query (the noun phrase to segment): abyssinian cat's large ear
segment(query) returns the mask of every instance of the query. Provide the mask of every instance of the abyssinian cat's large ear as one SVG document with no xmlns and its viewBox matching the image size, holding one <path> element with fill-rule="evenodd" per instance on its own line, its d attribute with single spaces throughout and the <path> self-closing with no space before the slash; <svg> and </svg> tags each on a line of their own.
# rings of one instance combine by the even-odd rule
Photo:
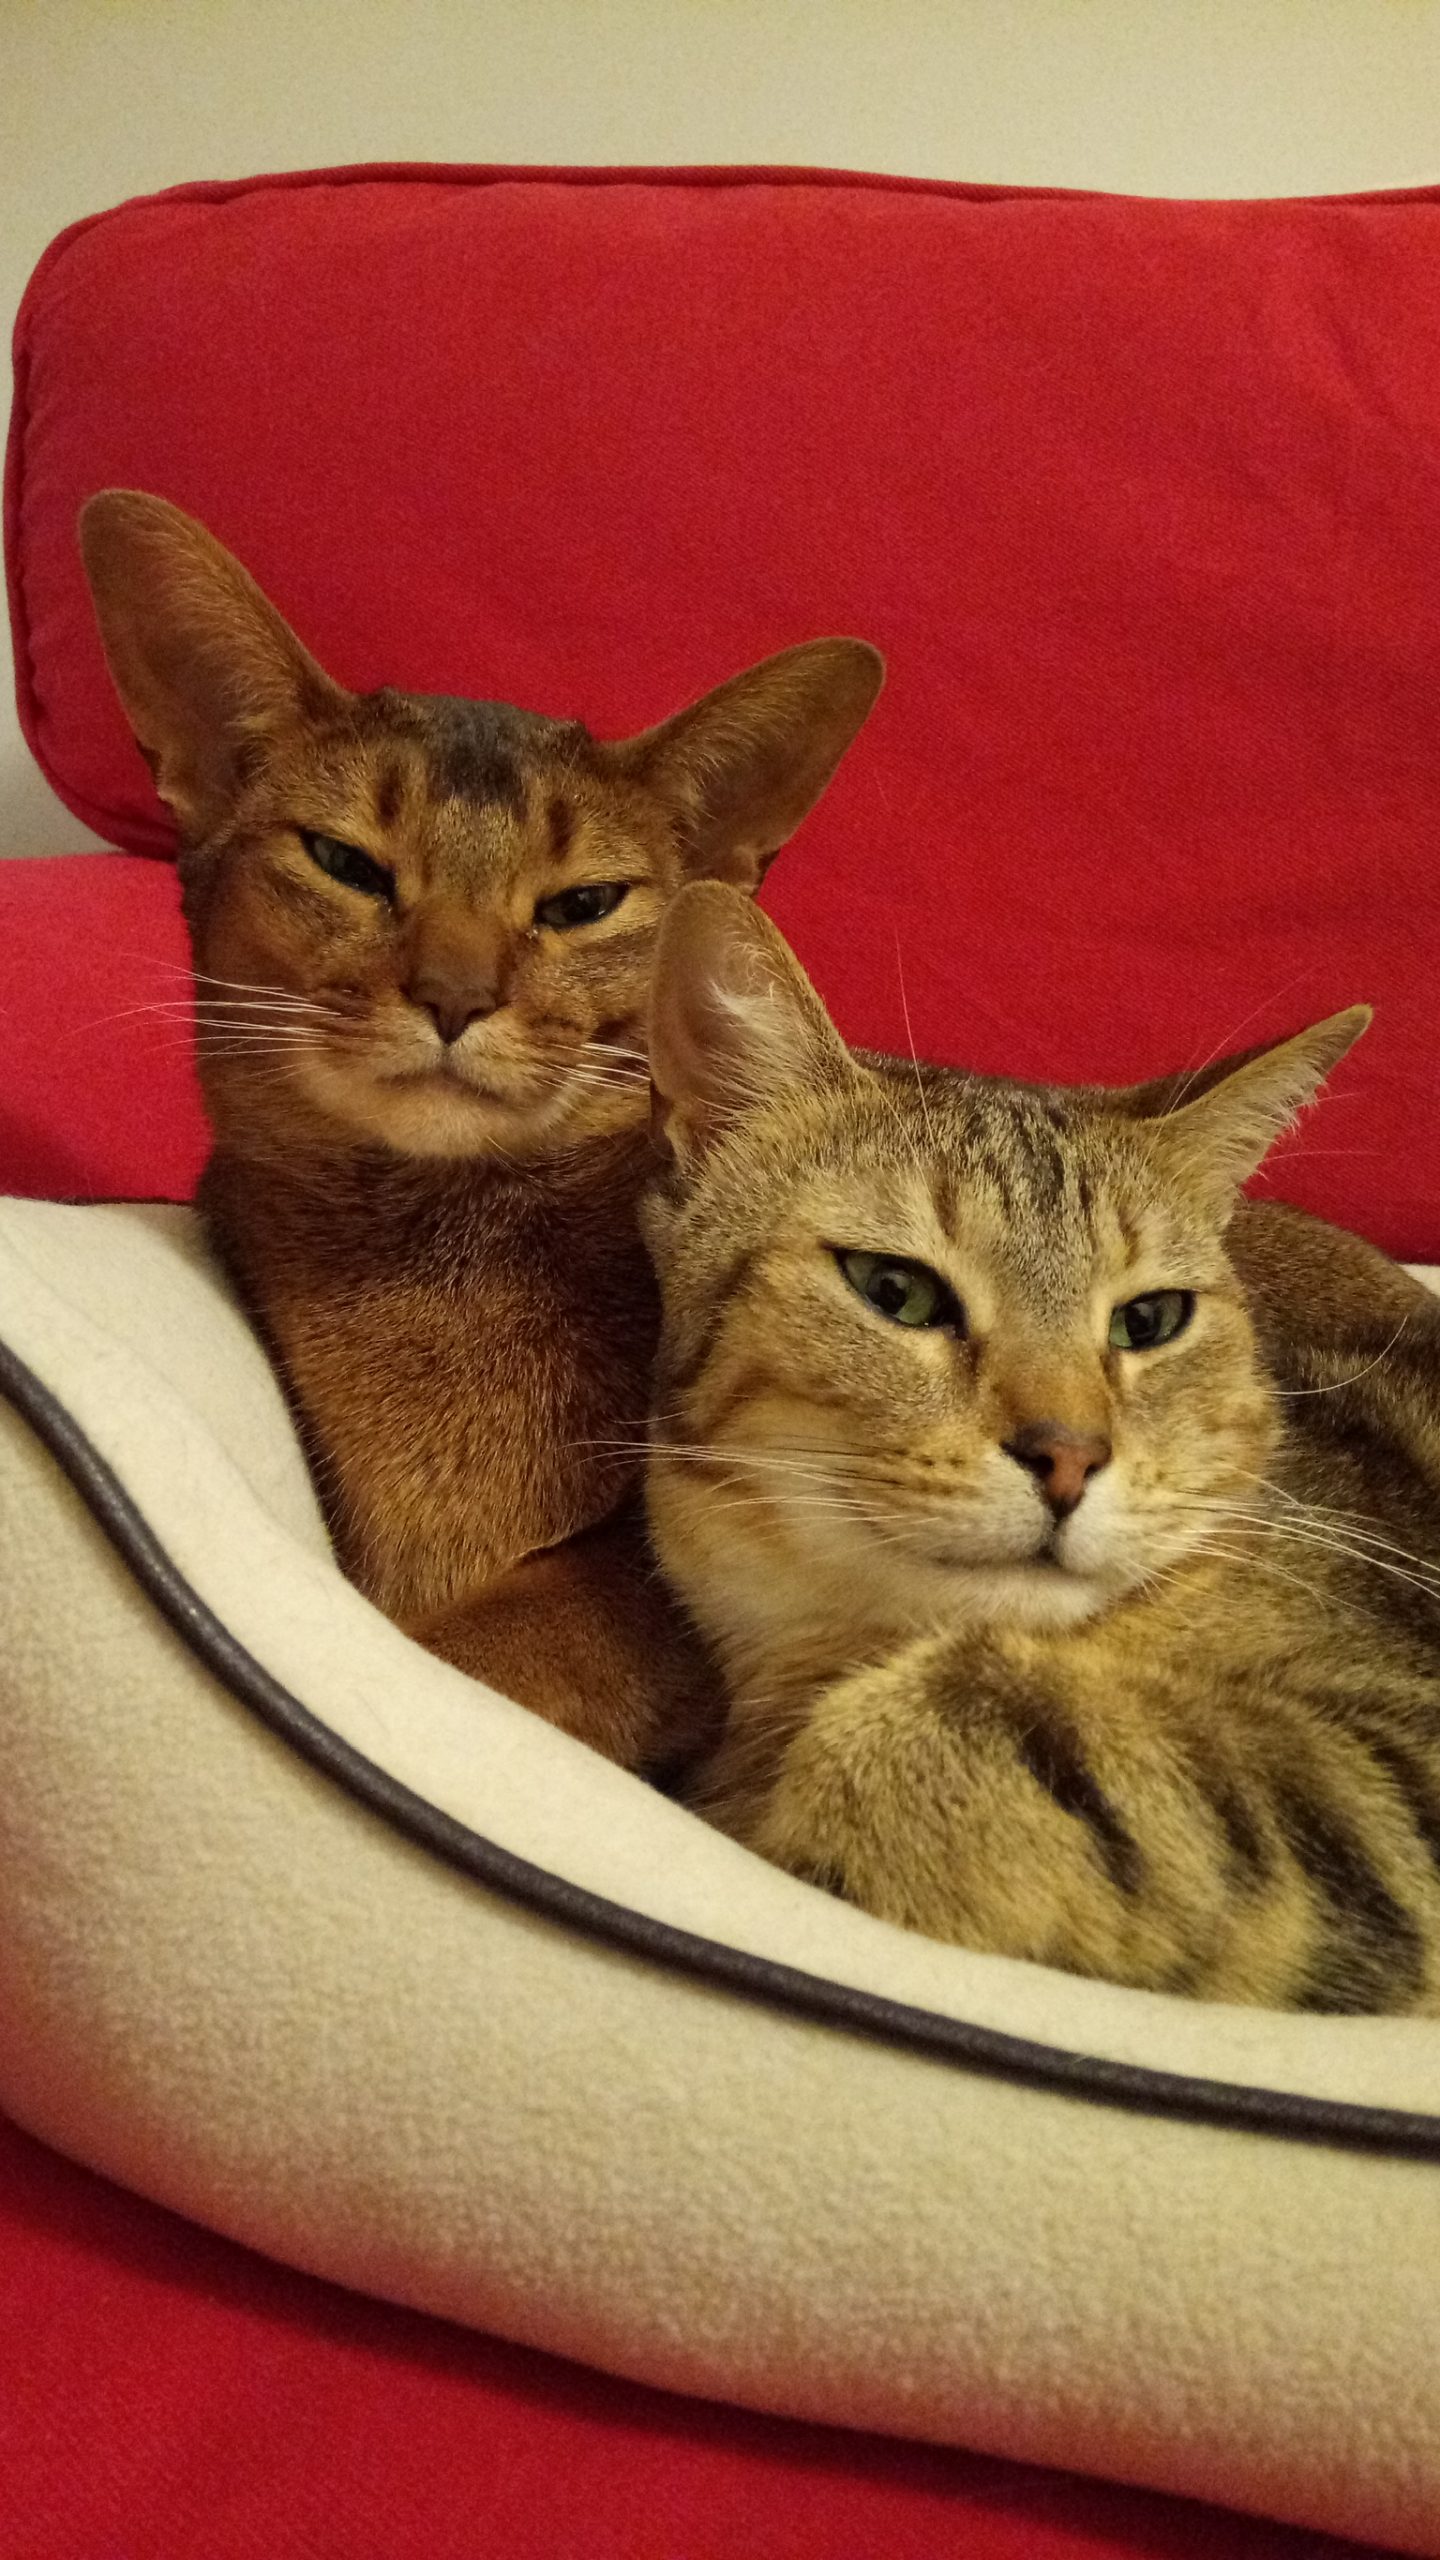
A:
<svg viewBox="0 0 1440 2560">
<path fill-rule="evenodd" d="M 661 926 L 652 979 L 649 1043 L 657 1127 L 682 1163 L 693 1163 L 717 1137 L 752 1108 L 799 1082 L 827 1080 L 850 1071 L 849 1055 L 814 989 L 777 929 L 743 893 L 714 882 L 688 885 L 671 904 Z"/>
<path fill-rule="evenodd" d="M 830 637 L 791 648 L 748 669 L 657 727 L 607 749 L 617 768 L 650 788 L 670 809 L 684 843 L 690 877 L 720 880 L 753 892 L 773 857 L 817 800 L 872 707 L 884 679 L 884 661 L 872 647 L 856 639 Z"/>
<path fill-rule="evenodd" d="M 1148 1122 L 1167 1161 L 1186 1182 L 1223 1204 L 1256 1169 L 1280 1134 L 1289 1126 L 1371 1022 L 1371 1010 L 1362 1004 L 1341 1012 L 1280 1043 L 1247 1055 L 1218 1077 L 1211 1070 L 1205 1091 L 1159 1114 Z"/>
<path fill-rule="evenodd" d="M 80 545 L 107 660 L 121 702 L 157 785 L 188 841 L 203 841 L 223 815 L 245 770 L 245 760 L 265 738 L 340 706 L 347 698 L 312 658 L 243 567 L 202 525 L 166 500 L 138 491 L 111 489 L 92 496 L 80 514 Z"/>
</svg>

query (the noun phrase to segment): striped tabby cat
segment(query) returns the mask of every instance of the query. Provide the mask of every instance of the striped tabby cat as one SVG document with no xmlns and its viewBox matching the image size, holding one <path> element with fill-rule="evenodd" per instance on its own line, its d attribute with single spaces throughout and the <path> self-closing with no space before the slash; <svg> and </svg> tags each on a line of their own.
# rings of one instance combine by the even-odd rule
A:
<svg viewBox="0 0 1440 2560">
<path fill-rule="evenodd" d="M 1361 1008 L 1191 1080 L 1118 1093 L 1019 1086 L 847 1051 L 775 928 L 731 890 L 684 890 L 663 928 L 651 1024 L 657 1115 L 671 1161 L 645 1212 L 665 1308 L 648 1492 L 658 1553 L 725 1671 L 729 1725 L 689 1788 L 696 1809 L 765 1857 L 887 1919 L 941 1938 L 1172 1994 L 1322 2011 L 1440 2011 L 1440 1303 L 1372 1248 L 1292 1212 L 1239 1203 L 1239 1187 L 1367 1023 Z"/>
</svg>

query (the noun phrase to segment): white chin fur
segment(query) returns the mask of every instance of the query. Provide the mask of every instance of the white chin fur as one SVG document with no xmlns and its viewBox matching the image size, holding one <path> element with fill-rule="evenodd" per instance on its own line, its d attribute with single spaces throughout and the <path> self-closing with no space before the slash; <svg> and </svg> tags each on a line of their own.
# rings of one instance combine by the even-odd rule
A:
<svg viewBox="0 0 1440 2560">
<path fill-rule="evenodd" d="M 1007 1567 L 959 1568 L 946 1579 L 956 1587 L 947 1615 L 955 1623 L 986 1623 L 1047 1631 L 1079 1624 L 1095 1614 L 1116 1597 L 1115 1591 L 1097 1578 L 1068 1571 L 1056 1565 L 1028 1564 Z"/>
<path fill-rule="evenodd" d="M 482 1157 L 491 1151 L 504 1156 L 558 1126 L 566 1119 L 568 1096 L 559 1086 L 548 1088 L 543 1099 L 518 1092 L 513 1098 L 472 1087 L 456 1076 L 424 1071 L 388 1076 L 319 1060 L 306 1063 L 305 1080 L 315 1101 L 341 1124 L 396 1152 L 423 1157 Z"/>
<path fill-rule="evenodd" d="M 948 1625 L 987 1623 L 1054 1630 L 1079 1623 L 1117 1599 L 1124 1582 L 1100 1562 L 1063 1553 L 1059 1563 L 1022 1551 L 1026 1528 L 1016 1526 L 1016 1553 L 968 1558 L 927 1553 L 922 1535 L 913 1544 L 895 1535 L 894 1523 L 885 1523 L 881 1544 L 866 1523 L 792 1516 L 787 1523 L 795 1544 L 818 1579 L 832 1584 L 839 1608 L 874 1618 L 898 1634 L 917 1634 Z M 789 1508 L 781 1494 L 774 1507 L 783 1516 Z"/>
</svg>

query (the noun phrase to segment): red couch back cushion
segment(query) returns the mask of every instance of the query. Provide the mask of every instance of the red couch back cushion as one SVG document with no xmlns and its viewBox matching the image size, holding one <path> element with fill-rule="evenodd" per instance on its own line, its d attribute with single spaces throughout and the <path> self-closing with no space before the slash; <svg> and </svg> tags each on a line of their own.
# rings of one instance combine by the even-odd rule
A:
<svg viewBox="0 0 1440 2560">
<path fill-rule="evenodd" d="M 868 733 L 775 875 L 769 901 L 853 1038 L 922 1052 L 1023 1075 L 1129 1078 L 1260 1039 L 1364 996 L 1380 1019 L 1278 1186 L 1407 1254 L 1440 1257 L 1440 1078 L 1429 1011 L 1440 916 L 1440 193 L 1320 203 L 1192 204 L 1018 193 L 799 173 L 503 172 L 414 168 L 200 186 L 125 207 L 72 230 L 46 255 L 21 313 L 7 548 L 26 734 L 73 811 L 132 851 L 164 852 L 169 834 L 107 685 L 74 554 L 74 514 L 92 488 L 129 482 L 176 498 L 235 548 L 328 666 L 345 681 L 505 697 L 615 733 L 643 725 L 766 650 L 823 630 L 859 631 L 888 652 L 892 678 Z"/>
</svg>

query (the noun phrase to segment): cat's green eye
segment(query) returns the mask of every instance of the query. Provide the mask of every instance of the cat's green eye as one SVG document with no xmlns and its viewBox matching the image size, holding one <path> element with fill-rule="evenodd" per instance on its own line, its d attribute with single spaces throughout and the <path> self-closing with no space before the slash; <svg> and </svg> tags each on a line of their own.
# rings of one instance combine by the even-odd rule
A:
<svg viewBox="0 0 1440 2560">
<path fill-rule="evenodd" d="M 963 1311 L 951 1288 L 928 1266 L 903 1258 L 859 1250 L 835 1248 L 835 1258 L 846 1281 L 870 1308 L 888 1321 L 912 1329 L 946 1327 L 964 1331 Z"/>
<path fill-rule="evenodd" d="M 390 901 L 394 895 L 394 873 L 360 849 L 321 833 L 300 829 L 301 840 L 311 859 L 325 875 L 340 884 L 370 897 Z"/>
<path fill-rule="evenodd" d="M 1133 1351 L 1148 1350 L 1175 1339 L 1191 1321 L 1195 1306 L 1194 1294 L 1188 1291 L 1170 1290 L 1142 1296 L 1116 1307 L 1110 1319 L 1108 1340 L 1111 1348 Z"/>
<path fill-rule="evenodd" d="M 600 921 L 615 911 L 628 893 L 629 882 L 582 884 L 542 901 L 535 909 L 535 920 L 538 924 L 563 931 Z"/>
</svg>

